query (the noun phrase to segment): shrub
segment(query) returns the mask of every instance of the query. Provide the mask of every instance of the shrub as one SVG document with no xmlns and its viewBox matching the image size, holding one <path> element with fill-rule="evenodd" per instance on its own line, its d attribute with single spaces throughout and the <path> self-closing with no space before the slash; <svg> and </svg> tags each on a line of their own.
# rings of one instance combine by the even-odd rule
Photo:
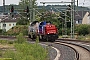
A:
<svg viewBox="0 0 90 60">
<path fill-rule="evenodd" d="M 8 41 L 8 44 L 13 44 L 15 42 L 13 41 Z"/>
<path fill-rule="evenodd" d="M 1 35 L 3 30 L 1 29 L 0 29 L 0 33 Z"/>
<path fill-rule="evenodd" d="M 23 35 L 27 35 L 28 33 L 28 25 L 18 25 L 14 27 L 7 31 L 7 35 L 12 35 L 10 36 L 14 35 L 15 36 L 21 33 L 23 33 Z"/>
<path fill-rule="evenodd" d="M 4 30 L 0 29 L 0 33 L 2 33 L 2 31 Z"/>
<path fill-rule="evenodd" d="M 29 24 L 29 20 L 27 19 L 22 18 L 17 21 L 17 25 L 25 25 Z"/>
<path fill-rule="evenodd" d="M 90 30 L 90 25 L 82 24 L 77 26 L 76 27 L 76 32 L 80 35 L 86 35 L 90 33 L 89 28 Z"/>
<path fill-rule="evenodd" d="M 23 37 L 23 33 L 21 33 L 15 37 L 17 38 L 16 42 L 18 43 L 22 43 L 21 44 L 25 42 L 26 40 L 24 36 Z"/>
</svg>

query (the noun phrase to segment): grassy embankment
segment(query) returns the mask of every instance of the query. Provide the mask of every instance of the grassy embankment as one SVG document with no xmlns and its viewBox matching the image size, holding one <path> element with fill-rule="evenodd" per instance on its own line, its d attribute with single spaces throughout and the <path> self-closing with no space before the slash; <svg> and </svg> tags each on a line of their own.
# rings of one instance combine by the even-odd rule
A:
<svg viewBox="0 0 90 60">
<path fill-rule="evenodd" d="M 47 50 L 43 48 L 43 47 L 38 44 L 38 37 L 36 43 L 33 44 L 26 42 L 26 39 L 22 37 L 24 36 L 21 34 L 20 33 L 17 37 L 17 40 L 13 41 L 1 40 L 0 41 L 0 60 L 47 60 Z"/>
<path fill-rule="evenodd" d="M 90 41 L 90 35 L 84 35 L 86 36 L 80 35 L 74 35 L 74 39 L 85 41 Z M 62 36 L 59 36 L 59 38 L 66 38 L 67 39 L 71 37 L 69 36 L 67 36 L 67 38 Z"/>
<path fill-rule="evenodd" d="M 76 39 L 86 41 L 90 41 L 90 35 L 84 35 L 86 36 L 81 35 L 83 36 L 78 36 L 78 38 Z"/>
</svg>

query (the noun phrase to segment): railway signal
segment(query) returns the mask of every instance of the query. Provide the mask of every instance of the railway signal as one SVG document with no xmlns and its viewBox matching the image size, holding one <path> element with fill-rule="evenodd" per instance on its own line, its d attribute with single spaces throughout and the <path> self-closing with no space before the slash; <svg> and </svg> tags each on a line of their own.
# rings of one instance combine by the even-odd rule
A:
<svg viewBox="0 0 90 60">
<path fill-rule="evenodd" d="M 14 7 L 12 5 L 11 7 L 11 13 L 15 12 L 14 11 Z"/>
<path fill-rule="evenodd" d="M 29 7 L 27 6 L 26 12 L 29 13 Z"/>
<path fill-rule="evenodd" d="M 12 19 L 14 16 L 14 8 L 15 7 L 11 6 L 11 11 L 10 9 L 11 13 Z"/>
<path fill-rule="evenodd" d="M 71 10 L 71 5 L 66 5 L 69 7 L 66 9 Z"/>
<path fill-rule="evenodd" d="M 3 13 L 5 13 L 5 0 L 3 0 Z"/>
<path fill-rule="evenodd" d="M 28 5 L 26 9 L 27 17 L 29 17 L 29 9 Z"/>
</svg>

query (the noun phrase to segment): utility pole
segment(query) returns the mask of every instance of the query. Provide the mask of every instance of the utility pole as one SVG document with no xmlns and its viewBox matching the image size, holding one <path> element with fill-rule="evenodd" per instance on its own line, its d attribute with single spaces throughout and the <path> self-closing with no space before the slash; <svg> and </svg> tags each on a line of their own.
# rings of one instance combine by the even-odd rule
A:
<svg viewBox="0 0 90 60">
<path fill-rule="evenodd" d="M 29 22 L 32 22 L 32 10 L 33 12 L 32 4 L 32 0 L 29 0 L 30 6 L 30 19 L 31 21 Z"/>
<path fill-rule="evenodd" d="M 42 21 L 44 20 L 44 16 L 45 8 L 45 3 L 43 3 L 43 7 L 42 18 L 43 18 Z"/>
<path fill-rule="evenodd" d="M 77 13 L 78 11 L 78 0 L 77 1 Z"/>
<path fill-rule="evenodd" d="M 33 7 L 33 21 L 35 21 L 35 9 Z"/>
<path fill-rule="evenodd" d="M 65 35 L 67 35 L 67 15 L 66 17 L 67 11 L 65 11 Z"/>
<path fill-rule="evenodd" d="M 5 0 L 3 0 L 3 15 L 5 12 Z"/>
<path fill-rule="evenodd" d="M 5 12 L 5 0 L 3 0 L 3 16 Z M 5 20 L 4 18 L 3 28 L 3 32 L 5 32 L 5 26 L 6 28 Z"/>
<path fill-rule="evenodd" d="M 78 0 L 77 1 L 77 8 L 78 6 Z"/>
</svg>

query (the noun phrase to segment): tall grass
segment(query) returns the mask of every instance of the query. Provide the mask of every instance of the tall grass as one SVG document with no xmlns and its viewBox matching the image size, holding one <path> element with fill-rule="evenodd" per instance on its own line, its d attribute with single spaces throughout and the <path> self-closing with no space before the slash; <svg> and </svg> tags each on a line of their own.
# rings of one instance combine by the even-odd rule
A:
<svg viewBox="0 0 90 60">
<path fill-rule="evenodd" d="M 39 45 L 36 46 L 35 44 L 24 43 L 22 44 L 15 44 L 15 51 L 11 50 L 6 50 L 4 54 L 3 55 L 4 58 L 12 58 L 12 60 L 46 60 L 47 58 L 47 51 L 43 49 L 45 48 L 43 48 Z M 37 46 L 38 46 L 38 47 L 37 48 Z"/>
<path fill-rule="evenodd" d="M 31 44 L 27 42 L 26 43 L 26 39 L 24 39 L 23 34 L 20 33 L 17 37 L 17 41 L 12 45 L 14 45 L 14 49 L 10 49 L 6 50 L 2 53 L 2 57 L 5 58 L 12 58 L 12 60 L 47 60 L 47 50 L 46 50 L 41 46 L 38 44 L 39 40 L 38 42 L 38 37 L 35 44 Z M 23 39 L 23 43 L 22 41 Z M 21 39 L 20 40 L 20 38 L 21 38 Z"/>
<path fill-rule="evenodd" d="M 84 35 L 78 36 L 78 38 L 77 39 L 85 41 L 90 41 L 90 34 L 88 35 L 82 36 Z"/>
<path fill-rule="evenodd" d="M 27 41 L 26 40 L 24 37 L 23 33 L 21 33 L 15 37 L 17 38 L 16 43 L 20 43 L 21 44 Z"/>
</svg>

